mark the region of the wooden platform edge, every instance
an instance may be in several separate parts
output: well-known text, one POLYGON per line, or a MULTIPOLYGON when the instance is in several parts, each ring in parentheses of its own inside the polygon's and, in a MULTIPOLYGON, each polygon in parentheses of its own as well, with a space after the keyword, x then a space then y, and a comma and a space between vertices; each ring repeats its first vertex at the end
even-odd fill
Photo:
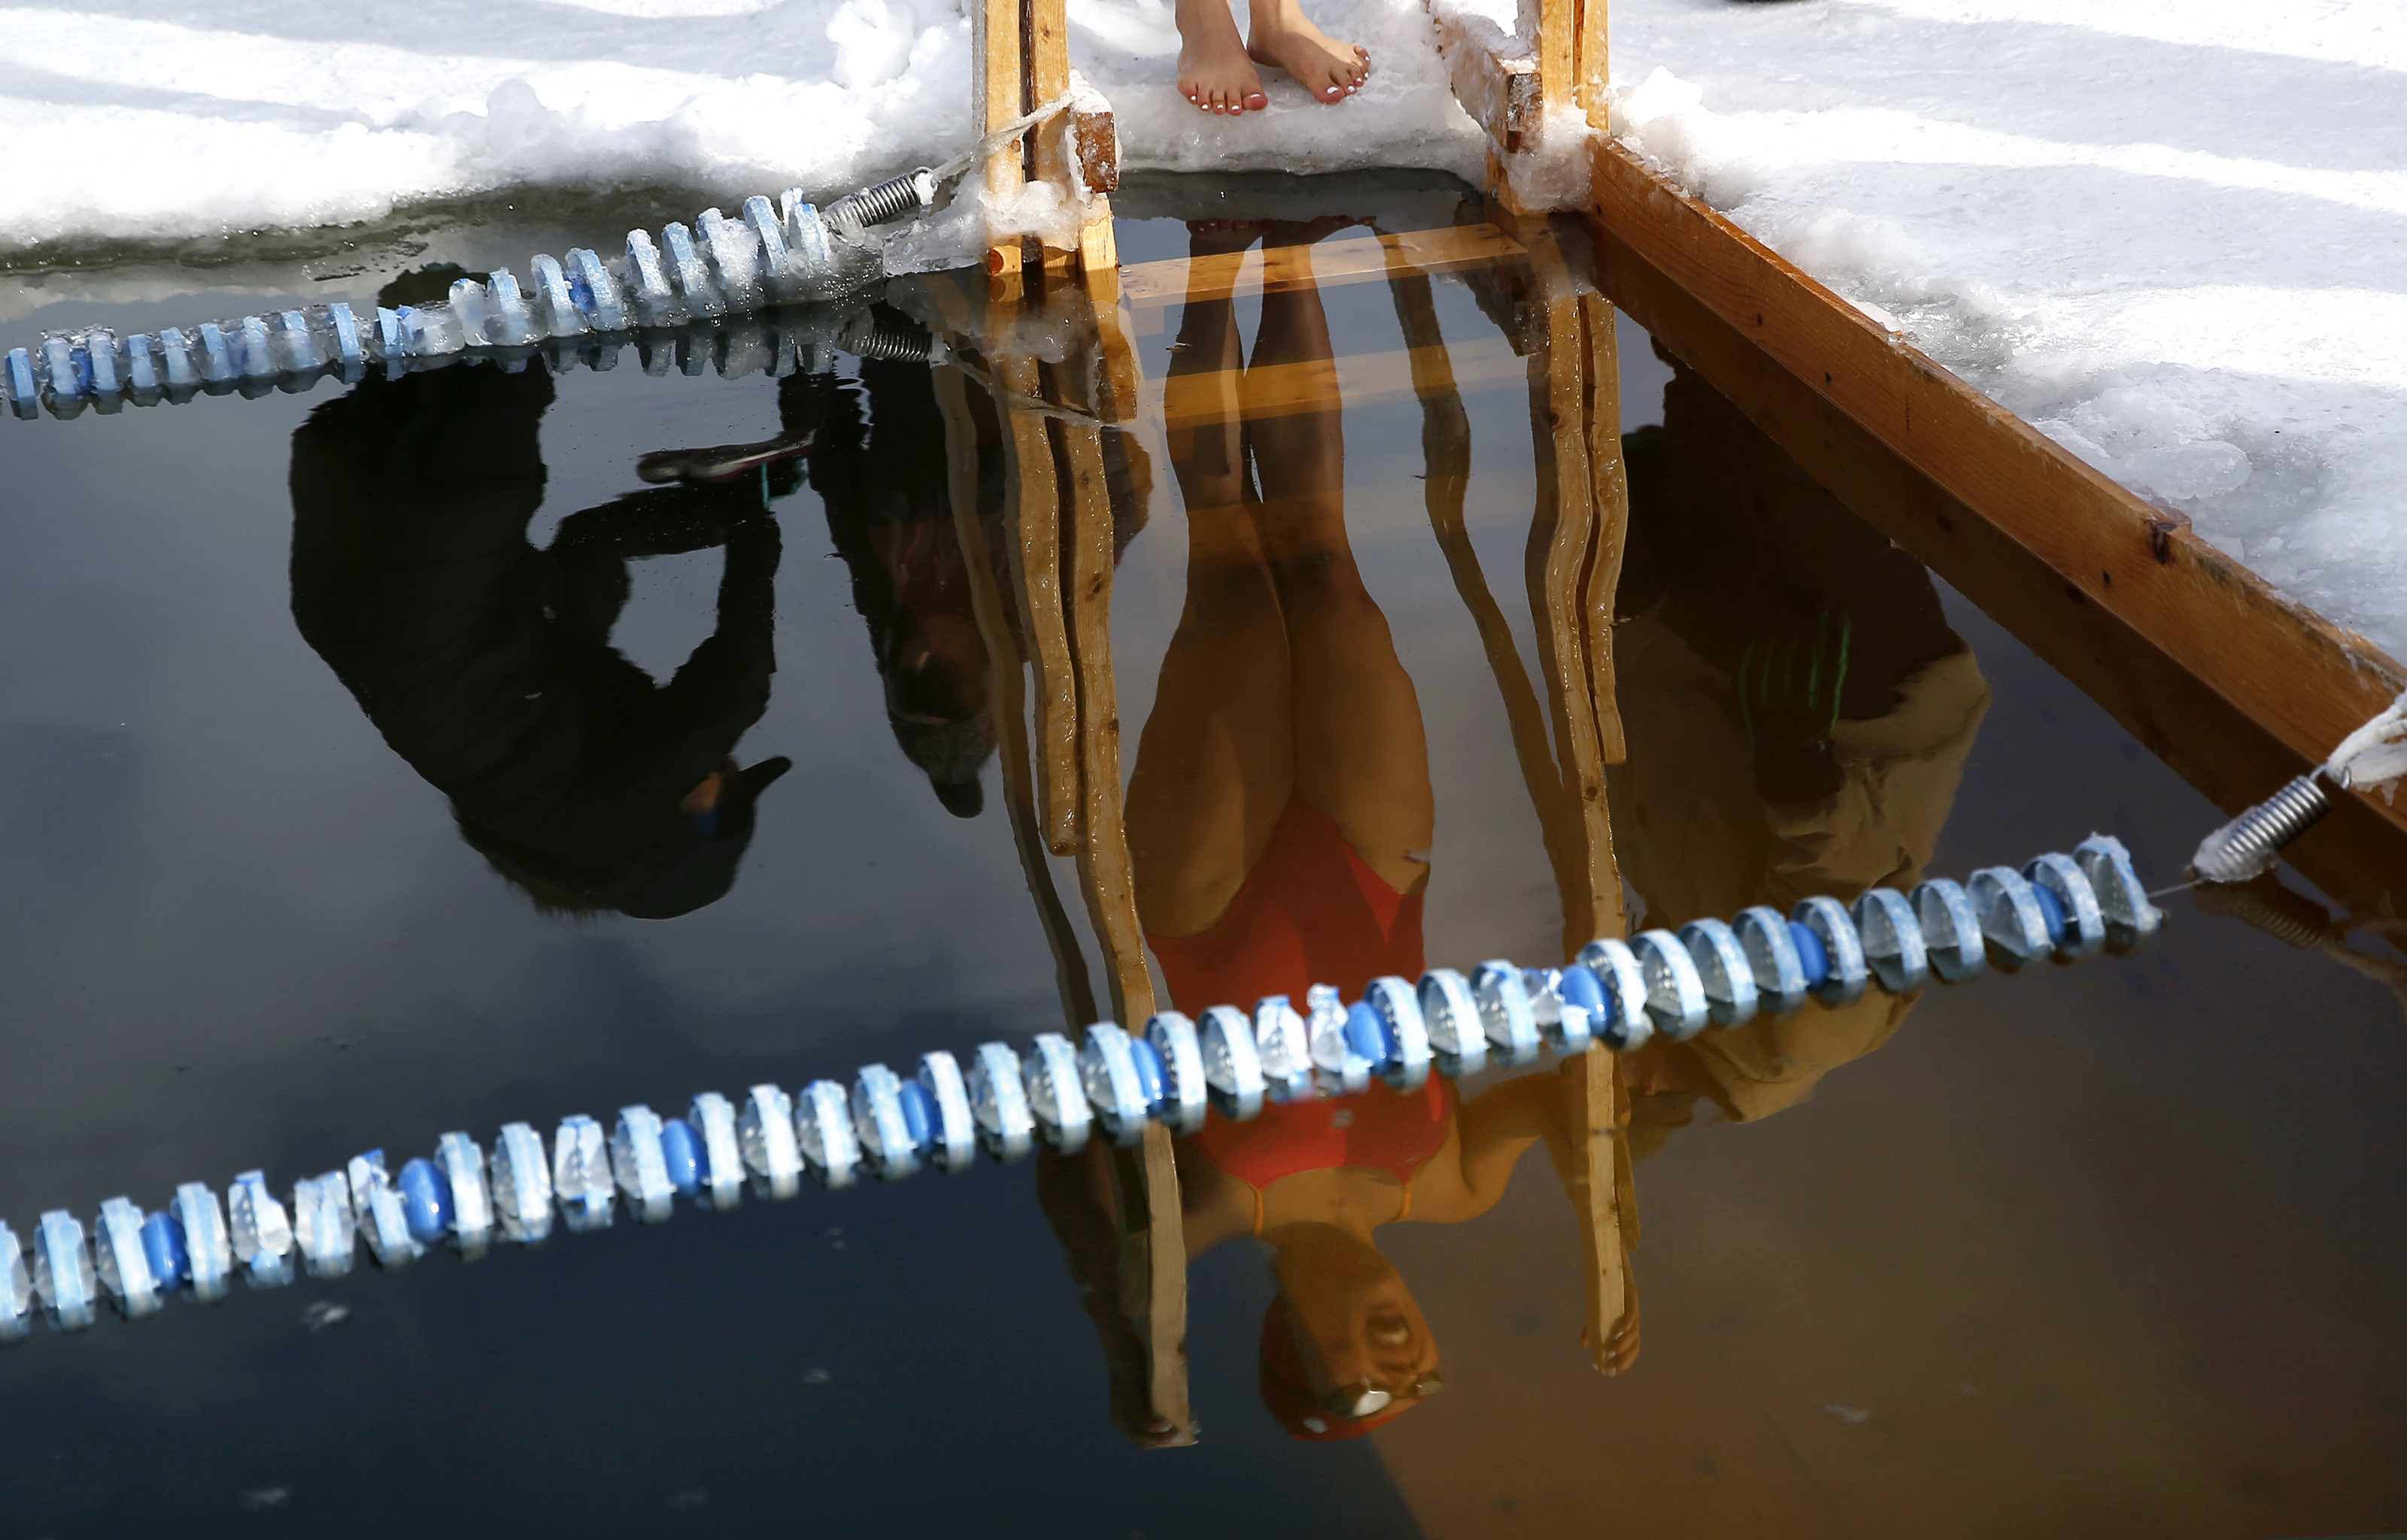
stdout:
MULTIPOLYGON (((2314 763, 2407 685, 2407 669, 2365 638, 2280 595, 2259 576, 2192 533, 2179 512, 2152 504, 2109 479, 1862 313, 1651 167, 1628 147, 1599 134, 1592 158, 1591 213, 1602 226, 1754 342, 1769 358, 2061 577, 2070 593, 2103 607, 2302 758, 2314 763)), ((1884 530, 1911 553, 1944 570, 1931 554, 1955 533, 1944 510, 1899 524, 1884 530)), ((2407 810, 2361 794, 2357 798, 2390 824, 2407 829, 2407 810)))

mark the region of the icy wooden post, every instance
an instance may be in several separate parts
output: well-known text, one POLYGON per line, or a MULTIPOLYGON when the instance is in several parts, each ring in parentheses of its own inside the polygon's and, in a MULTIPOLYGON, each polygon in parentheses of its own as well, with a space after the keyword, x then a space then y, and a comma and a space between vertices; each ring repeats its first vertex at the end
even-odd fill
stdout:
MULTIPOLYGON (((1035 104, 1025 101, 1022 21, 1026 0, 972 0, 974 130, 981 138, 1023 114, 1035 104)), ((1025 183, 1025 151, 1020 142, 1004 146, 989 157, 984 171, 984 190, 991 200, 1012 199, 1025 183)), ((1020 242, 1015 239, 991 247, 986 258, 996 295, 1017 294, 1021 262, 1020 242)))
POLYGON ((1488 134, 1487 190, 1491 198, 1518 212, 1507 177, 1506 158, 1528 148, 1541 130, 1547 108, 1568 106, 1578 110, 1593 129, 1603 130, 1608 113, 1607 0, 1521 0, 1515 33, 1509 35, 1484 16, 1431 16, 1440 52, 1458 100, 1488 134))
MULTIPOLYGON (((1105 305, 1117 295, 1117 258, 1108 195, 1118 184, 1117 128, 1107 101, 1069 66, 1065 0, 973 0, 975 120, 980 135, 1067 94, 1073 99, 1069 111, 1038 124, 1021 143, 997 151, 985 167, 984 187, 990 199, 1014 198, 1031 178, 1052 186, 1083 215, 1071 246, 1044 247, 1043 265, 1059 282, 1082 270, 1105 305)), ((1024 261, 1024 241, 1009 236, 989 248, 988 262, 997 298, 1016 296, 1024 261)))

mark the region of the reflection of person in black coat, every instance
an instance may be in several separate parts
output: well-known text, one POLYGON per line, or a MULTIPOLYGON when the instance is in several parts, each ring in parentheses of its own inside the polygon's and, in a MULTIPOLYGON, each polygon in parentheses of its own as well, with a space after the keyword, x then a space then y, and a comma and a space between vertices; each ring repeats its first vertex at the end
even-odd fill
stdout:
POLYGON ((775 664, 773 582, 780 543, 765 500, 780 465, 723 484, 648 489, 571 516, 540 551, 525 536, 546 486, 536 426, 554 391, 538 363, 515 375, 483 364, 370 381, 316 411, 294 436, 291 479, 295 513, 292 570, 295 621, 398 754, 450 799, 463 837, 547 911, 674 918, 725 895, 753 829, 753 798, 790 764, 779 757, 739 770, 732 751, 766 708, 775 664), (724 546, 717 629, 663 686, 612 648, 609 633, 628 596, 630 558, 724 546))

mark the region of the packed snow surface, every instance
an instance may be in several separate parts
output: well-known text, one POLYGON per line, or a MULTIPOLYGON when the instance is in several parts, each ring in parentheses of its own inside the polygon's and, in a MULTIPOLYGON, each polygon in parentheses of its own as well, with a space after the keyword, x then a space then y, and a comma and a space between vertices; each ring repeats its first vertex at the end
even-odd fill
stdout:
POLYGON ((1654 155, 1692 191, 2095 466, 2190 515, 2200 532, 2295 597, 2407 656, 2407 4, 2338 0, 2243 5, 2228 0, 1852 0, 1768 6, 1704 0, 1618 0, 1613 12, 1617 131, 1654 155))
MULTIPOLYGON (((2294 595, 2402 653, 2407 644, 2407 4, 2400 0, 1615 0, 1616 128, 1704 199, 2097 466, 2191 515, 2200 531, 2294 595)), ((0 5, 0 252, 171 241, 239 229, 374 222, 412 205, 531 188, 689 187, 719 201, 798 184, 825 196, 966 145, 969 27, 955 0, 110 0, 78 7, 0 5)), ((1482 146, 1445 86, 1420 0, 1311 0, 1322 25, 1372 49, 1377 71, 1360 95, 1330 108, 1272 75, 1273 110, 1236 120, 1201 118, 1173 92, 1177 44, 1168 0, 1071 0, 1073 56, 1114 104, 1131 168, 1338 170, 1386 164, 1477 172, 1482 146)), ((1444 0, 1512 26, 1515 0, 1444 0)))

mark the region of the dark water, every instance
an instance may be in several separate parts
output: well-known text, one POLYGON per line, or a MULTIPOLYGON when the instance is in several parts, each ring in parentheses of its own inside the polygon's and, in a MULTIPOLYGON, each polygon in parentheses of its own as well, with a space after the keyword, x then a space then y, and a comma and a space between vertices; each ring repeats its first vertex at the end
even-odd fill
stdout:
MULTIPOLYGON (((970 1534, 2310 1535, 2396 1529, 2405 1516, 2400 956, 2370 926, 2348 937, 2360 968, 2172 898, 2153 950, 1934 992, 1849 1034, 1806 1024, 1652 1069, 1633 1126, 1642 1341, 1628 1374, 1605 1379, 1584 1350, 1581 1237, 1544 1151, 1475 1219, 1378 1231, 1443 1355, 1446 1392, 1361 1441, 1294 1441, 1264 1407, 1256 1344, 1276 1288, 1264 1244, 1241 1236, 1193 1264, 1187 1349, 1200 1442, 1144 1451, 1116 1427, 1098 1335, 1026 1164, 555 1238, 541 1248, 296 1285, 0 1352, 0 1534, 803 1532, 932 1528, 970 1534)), ((904 757, 854 579, 915 533, 905 516, 830 515, 815 480, 720 523, 683 507, 619 547, 638 554, 611 642, 662 682, 717 630, 754 685, 774 649, 768 700, 697 715, 700 767, 788 757, 726 895, 673 919, 545 914, 463 838, 448 798, 417 770, 440 699, 389 742, 295 621, 296 431, 342 389, 0 429, 0 962, 10 1022, 0 1087, 0 1211, 13 1223, 263 1166, 280 1188, 372 1146, 415 1154, 444 1132, 729 1093, 1061 1027, 1055 969, 988 760, 974 795, 904 757), (729 562, 748 563, 755 596, 720 603, 729 562)), ((1631 762, 1615 772, 1616 842, 1640 913, 1726 912, 1787 877, 1964 873, 2112 831, 2161 883, 2220 813, 2016 639, 1821 498, 1693 375, 1680 379, 1621 321, 1624 427, 1663 426, 1633 458, 1642 502, 1616 645, 1631 762), (1828 784, 1853 750, 1748 748, 1728 684, 1740 638, 1778 641, 1795 603, 1863 618, 1847 724, 1887 722, 1879 786, 1828 784)), ((1563 914, 1494 674, 1426 516, 1422 414, 1397 361, 1346 377, 1343 542, 1417 702, 1432 816, 1423 926, 1431 963, 1556 959, 1563 914)), ((541 367, 431 414, 353 410, 340 495, 303 486, 304 524, 410 483, 441 456, 425 425, 491 435, 484 496, 541 495, 528 540, 633 490, 645 451, 767 439, 782 425, 778 382, 570 373, 534 420, 541 367)), ((1535 486, 1530 398, 1474 278, 1433 285, 1471 433, 1465 530, 1524 660, 1538 650, 1521 575, 1535 486)), ((1125 500, 1111 623, 1126 768, 1145 776, 1142 729, 1198 708, 1161 682, 1195 573, 1175 447, 1154 435, 1147 498, 1125 500)), ((1346 182, 1235 190, 1233 212, 1381 214, 1390 229, 1446 223, 1450 192, 1346 182)), ((1230 213, 1232 196, 1168 184, 1124 200, 1123 260, 1184 256, 1189 212, 1230 213)), ((1404 347, 1388 286, 1365 281, 1319 293, 1340 358, 1404 347)), ((41 309, 12 336, 107 316, 121 327, 265 308, 270 295, 41 309)), ((334 632, 381 603, 336 582, 300 596, 334 632)), ((1137 347, 1157 385, 1181 334, 1176 304, 1137 347)), ((891 373, 864 395, 873 423, 914 420, 891 373)), ((867 497, 927 471, 872 449, 867 497)), ((1240 334, 1293 325, 1275 302, 1238 299, 1240 334)), ((465 529, 456 498, 405 534, 465 529)), ((437 584, 431 617, 469 601, 437 584)))

